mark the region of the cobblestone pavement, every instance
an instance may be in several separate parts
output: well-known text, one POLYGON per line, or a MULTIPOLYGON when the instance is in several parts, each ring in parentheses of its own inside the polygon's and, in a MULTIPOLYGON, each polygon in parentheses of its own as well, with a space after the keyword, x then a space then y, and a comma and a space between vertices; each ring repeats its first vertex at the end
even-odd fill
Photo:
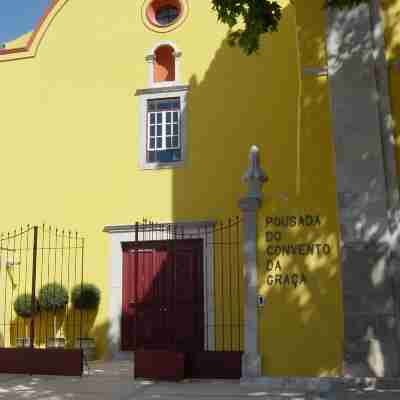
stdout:
POLYGON ((0 400, 104 400, 108 399, 117 400, 208 400, 217 399, 226 400, 230 399, 235 400, 253 399, 262 400, 368 400, 376 399, 381 400, 400 400, 400 390, 379 390, 372 387, 364 390, 352 388, 338 388, 330 393, 319 394, 315 393, 272 391, 265 385, 260 384, 246 385, 240 384, 236 381, 206 380, 208 381, 193 380, 176 383, 133 380, 133 368, 131 363, 126 362, 101 363, 97 362, 92 364, 90 370, 82 377, 37 376, 0 374, 0 400))

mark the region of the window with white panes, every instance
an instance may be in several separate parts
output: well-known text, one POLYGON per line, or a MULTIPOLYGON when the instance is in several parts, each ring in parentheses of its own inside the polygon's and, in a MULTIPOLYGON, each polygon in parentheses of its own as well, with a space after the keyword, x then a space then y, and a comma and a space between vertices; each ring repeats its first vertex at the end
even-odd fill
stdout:
POLYGON ((167 98, 165 99, 155 99, 147 101, 147 162, 153 163, 156 162, 169 162, 180 161, 182 157, 180 123, 180 98, 167 98))

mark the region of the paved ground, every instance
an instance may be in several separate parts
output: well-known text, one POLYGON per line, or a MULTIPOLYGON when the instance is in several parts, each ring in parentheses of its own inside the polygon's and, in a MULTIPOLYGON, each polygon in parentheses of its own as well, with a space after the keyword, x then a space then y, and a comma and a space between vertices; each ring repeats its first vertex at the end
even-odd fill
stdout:
POLYGON ((100 363, 92 363, 90 371, 81 378, 42 376, 12 375, 0 374, 0 400, 73 400, 77 399, 86 400, 185 400, 211 400, 215 399, 226 400, 230 399, 235 400, 253 399, 262 400, 364 400, 400 400, 400 390, 396 391, 387 390, 383 391, 373 389, 361 391, 356 389, 322 395, 299 393, 273 393, 264 385, 242 385, 235 381, 186 381, 179 383, 156 382, 133 379, 132 365, 128 362, 100 363))

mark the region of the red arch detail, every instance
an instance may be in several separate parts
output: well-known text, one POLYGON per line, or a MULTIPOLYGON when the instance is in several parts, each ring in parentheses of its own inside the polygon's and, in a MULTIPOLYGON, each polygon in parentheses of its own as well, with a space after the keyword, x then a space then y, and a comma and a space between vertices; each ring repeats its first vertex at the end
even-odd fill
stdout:
POLYGON ((162 45, 155 50, 154 54, 155 58, 154 65, 154 82, 175 81, 175 61, 174 50, 171 46, 167 45, 162 45))

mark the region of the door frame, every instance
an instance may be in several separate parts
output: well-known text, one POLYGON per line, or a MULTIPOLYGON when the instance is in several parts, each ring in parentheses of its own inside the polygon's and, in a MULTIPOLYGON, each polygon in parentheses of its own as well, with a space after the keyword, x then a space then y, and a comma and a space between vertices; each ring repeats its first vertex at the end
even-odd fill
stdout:
MULTIPOLYGON (((107 350, 112 359, 130 359, 132 352, 128 351, 125 352, 121 350, 121 321, 123 301, 122 296, 123 274, 123 243, 130 242, 135 242, 135 224, 127 225, 109 225, 103 228, 103 232, 110 233, 111 243, 109 269, 109 307, 108 318, 109 322, 107 338, 107 350)), ((214 325, 215 317, 214 300, 212 295, 213 281, 213 246, 209 245, 213 240, 213 228, 216 224, 216 221, 195 221, 193 222, 181 222, 173 223, 174 226, 178 226, 192 239, 203 239, 203 277, 207 279, 203 286, 204 314, 204 346, 211 350, 215 349, 214 325)), ((148 235, 139 229, 138 241, 149 241, 148 235)), ((161 233, 157 235, 157 240, 168 240, 167 233, 163 234, 161 233)))

